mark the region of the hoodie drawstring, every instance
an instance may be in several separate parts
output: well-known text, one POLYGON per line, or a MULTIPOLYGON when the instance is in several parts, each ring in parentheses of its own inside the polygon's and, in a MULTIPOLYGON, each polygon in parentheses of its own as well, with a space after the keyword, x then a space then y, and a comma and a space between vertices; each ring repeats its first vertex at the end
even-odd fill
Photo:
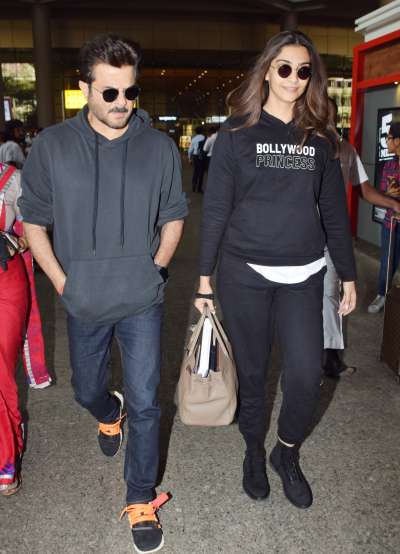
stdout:
POLYGON ((95 172, 94 195, 93 209, 92 232, 92 246, 93 254, 96 255, 96 235, 97 221, 98 209, 99 187, 99 143, 97 134, 95 132, 95 172))
POLYGON ((122 249, 124 247, 125 229, 125 221, 124 223, 125 215, 125 193, 126 171, 127 157, 128 145, 128 141, 125 141, 122 156, 122 169, 121 180, 120 213, 120 245, 122 249))
MULTIPOLYGON (((96 255, 97 222, 98 214, 99 192, 99 142, 97 134, 95 132, 95 171, 94 194, 93 210, 92 231, 92 250, 94 255, 96 255)), ((120 245, 122 249, 124 247, 125 231, 125 200, 126 178, 127 153, 128 151, 128 141, 125 141, 122 154, 121 188, 120 197, 120 245)))

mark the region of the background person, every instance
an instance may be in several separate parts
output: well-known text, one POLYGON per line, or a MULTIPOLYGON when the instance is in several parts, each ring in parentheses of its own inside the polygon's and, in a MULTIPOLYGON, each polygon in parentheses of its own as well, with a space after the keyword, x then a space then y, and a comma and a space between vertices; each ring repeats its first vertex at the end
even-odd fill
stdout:
POLYGON ((25 133, 22 121, 15 119, 6 122, 5 127, 4 141, 0 148, 0 163, 14 164, 18 169, 22 168, 25 161, 25 156, 22 147, 24 140, 25 133))
POLYGON ((299 449, 309 430, 319 397, 322 368, 323 336, 322 307, 325 266, 324 249, 326 240, 336 268, 343 282, 344 293, 339 312, 346 316, 354 309, 356 301, 354 281, 356 272, 342 173, 336 155, 338 148, 336 134, 329 120, 326 76, 319 56, 310 40, 303 33, 286 31, 274 36, 268 43, 244 81, 227 99, 232 115, 219 133, 214 147, 203 211, 200 269, 200 283, 195 304, 201 312, 206 303, 213 309, 213 292, 210 281, 219 254, 217 290, 228 335, 232 343, 239 379, 239 428, 247 445, 243 468, 243 489, 252 498, 266 498, 271 492, 266 474, 264 445, 266 429, 265 380, 273 333, 276 326, 282 361, 282 384, 283 397, 278 426, 278 440, 270 456, 270 462, 281 478, 286 498, 298 508, 308 508, 313 501, 311 488, 300 467, 299 449))
POLYGON ((192 188, 192 192, 203 192, 203 182, 205 167, 205 158, 206 156, 203 149, 206 138, 203 132, 203 128, 199 126, 195 130, 195 134, 192 138, 188 153, 188 158, 190 163, 193 163, 192 188))
POLYGON ((214 144, 217 137, 218 131, 219 130, 215 127, 210 127, 203 149, 207 156, 206 157, 206 170, 208 171, 212 155, 214 144))
MULTIPOLYGON (((390 127, 387 139, 387 144, 388 152, 395 155, 393 159, 387 161, 384 165, 380 183, 380 190, 387 195, 395 195, 398 200, 400 197, 400 167, 399 163, 400 149, 400 122, 394 122, 390 127)), ((391 218, 396 207, 390 206, 386 212, 384 221, 381 228, 381 257, 378 284, 378 294, 368 307, 368 313, 377 313, 383 308, 385 301, 385 297, 387 274, 387 268, 389 252, 389 243, 391 224, 391 218)), ((393 256, 389 278, 389 288, 393 277, 399 265, 400 259, 400 235, 398 223, 394 220, 393 227, 393 256)))
MULTIPOLYGON (((18 390, 15 378, 18 356, 22 347, 29 302, 28 282, 24 264, 19 253, 15 253, 11 258, 4 236, 0 235, 0 390, 0 494, 6 496, 14 494, 19 490, 21 483, 21 461, 23 449, 23 443, 22 420, 18 400, 18 390)), ((17 200, 20 194, 20 174, 14 167, 0 163, 0 231, 12 232, 12 228, 19 213, 17 205, 17 200)), ((21 248, 26 248, 26 242, 21 237, 20 244, 21 248)))
MULTIPOLYGON (((324 280, 323 318, 324 324, 324 347, 325 351, 324 370, 326 375, 333 378, 337 378, 345 372, 349 374, 354 373, 355 367, 348 367, 343 360, 344 341, 341 315, 339 313, 341 286, 340 280, 328 251, 326 248, 325 255, 327 271, 324 280)), ((400 211, 400 203, 377 190, 369 183, 367 174, 355 149, 346 139, 340 138, 338 133, 339 141, 339 155, 345 186, 351 184, 358 187, 364 200, 372 204, 400 211)), ((338 113, 337 104, 333 99, 329 97, 329 111, 332 123, 336 126, 338 113)))

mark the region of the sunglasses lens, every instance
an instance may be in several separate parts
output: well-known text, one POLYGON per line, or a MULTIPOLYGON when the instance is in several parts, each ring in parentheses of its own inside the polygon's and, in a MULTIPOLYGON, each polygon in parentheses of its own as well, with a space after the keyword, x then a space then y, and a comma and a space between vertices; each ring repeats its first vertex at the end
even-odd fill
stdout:
POLYGON ((140 91, 140 88, 137 86, 135 85, 130 87, 125 90, 125 96, 127 100, 131 101, 135 100, 138 96, 140 91))
POLYGON ((309 79, 311 75, 311 67, 309 66, 304 66, 300 68, 299 69, 297 73, 299 79, 304 80, 309 79))
POLYGON ((105 102, 110 103, 114 101, 115 101, 118 96, 118 90, 113 88, 109 88, 109 89, 104 90, 102 94, 105 102))
POLYGON ((287 64, 282 64, 278 69, 278 73, 281 78, 285 78, 289 77, 292 71, 292 70, 291 66, 287 64))

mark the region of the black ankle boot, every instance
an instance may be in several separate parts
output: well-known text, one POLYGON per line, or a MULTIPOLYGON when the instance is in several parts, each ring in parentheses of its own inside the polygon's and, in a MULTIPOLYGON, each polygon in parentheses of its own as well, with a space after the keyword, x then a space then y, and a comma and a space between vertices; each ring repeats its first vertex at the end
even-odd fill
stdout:
POLYGON ((266 499, 270 492, 270 488, 266 472, 266 458, 265 449, 255 451, 246 451, 243 467, 243 489, 250 498, 257 500, 266 499))
POLYGON ((299 508, 307 508, 312 505, 313 499, 311 488, 302 472, 299 463, 299 450, 297 446, 287 447, 278 441, 270 456, 270 461, 271 465, 281 478, 285 495, 292 504, 299 508))

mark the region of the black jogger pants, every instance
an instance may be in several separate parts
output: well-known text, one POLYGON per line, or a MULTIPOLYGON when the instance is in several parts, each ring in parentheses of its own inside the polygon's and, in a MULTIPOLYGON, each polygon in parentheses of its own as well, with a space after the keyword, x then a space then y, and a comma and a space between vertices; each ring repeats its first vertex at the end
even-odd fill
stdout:
POLYGON ((325 268, 305 281, 294 285, 270 282, 240 259, 223 253, 220 261, 217 278, 217 291, 223 314, 224 325, 232 345, 238 372, 239 384, 239 428, 245 440, 248 449, 263 447, 266 433, 266 396, 265 391, 266 373, 274 332, 276 332, 280 350, 282 367, 281 384, 283 396, 278 425, 278 435, 284 442, 300 444, 305 438, 318 402, 322 369, 323 337, 322 305, 325 268))

